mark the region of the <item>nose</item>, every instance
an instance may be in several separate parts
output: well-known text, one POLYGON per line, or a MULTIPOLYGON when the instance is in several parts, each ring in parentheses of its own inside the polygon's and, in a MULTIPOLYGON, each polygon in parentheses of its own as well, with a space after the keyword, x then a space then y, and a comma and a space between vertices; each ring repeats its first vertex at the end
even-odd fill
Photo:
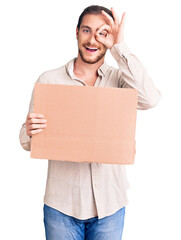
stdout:
POLYGON ((90 34, 90 36, 89 41, 91 45, 97 42, 96 37, 95 39, 95 34, 94 33, 90 34))

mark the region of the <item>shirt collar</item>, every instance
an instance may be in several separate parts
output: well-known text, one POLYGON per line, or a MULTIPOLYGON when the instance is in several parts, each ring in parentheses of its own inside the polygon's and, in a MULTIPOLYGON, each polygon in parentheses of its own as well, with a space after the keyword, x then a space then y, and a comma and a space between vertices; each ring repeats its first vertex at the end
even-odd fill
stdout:
MULTIPOLYGON (((66 70, 68 74, 72 79, 76 79, 76 77, 73 71, 74 69, 74 63, 76 59, 77 58, 75 58, 71 60, 65 65, 66 69, 66 70)), ((105 61, 99 68, 98 71, 98 75, 100 76, 104 76, 105 78, 106 73, 110 67, 105 61)))
POLYGON ((104 78, 107 72, 110 67, 105 61, 100 67, 98 70, 98 74, 102 76, 103 74, 104 78))

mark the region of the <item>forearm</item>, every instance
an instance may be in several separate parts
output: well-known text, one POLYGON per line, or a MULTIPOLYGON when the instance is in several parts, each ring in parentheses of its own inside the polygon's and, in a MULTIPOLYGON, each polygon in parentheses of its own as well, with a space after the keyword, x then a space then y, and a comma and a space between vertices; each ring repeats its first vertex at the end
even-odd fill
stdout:
POLYGON ((31 138, 27 135, 26 130, 26 122, 24 123, 23 124, 20 130, 19 137, 20 143, 24 150, 30 151, 31 149, 31 138))
POLYGON ((138 109, 148 109, 154 107, 159 101, 161 97, 161 93, 160 92, 155 86, 152 80, 148 75, 146 70, 142 64, 135 55, 131 54, 125 42, 120 42, 122 43, 116 44, 111 48, 111 53, 117 62, 120 70, 119 87, 126 88, 134 88, 138 90, 138 109))

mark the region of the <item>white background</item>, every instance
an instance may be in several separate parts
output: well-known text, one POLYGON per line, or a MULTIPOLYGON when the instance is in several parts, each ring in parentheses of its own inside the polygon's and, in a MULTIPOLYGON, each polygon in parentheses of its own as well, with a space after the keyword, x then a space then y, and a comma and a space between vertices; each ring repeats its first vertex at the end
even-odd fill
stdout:
MULTIPOLYGON (((174 0, 170 1, 156 0, 149 1, 143 0, 125 0, 73 1, 67 0, 62 2, 58 0, 33 0, 29 1, 23 0, 7 0, 0 3, 0 23, 1 27, 0 50, 0 77, 1 81, 0 96, 1 111, 0 116, 1 135, 0 142, 1 155, 0 180, 0 239, 39 240, 45 239, 44 235, 43 214, 43 199, 45 187, 47 170, 47 160, 30 159, 30 153, 22 149, 19 142, 19 131, 27 115, 31 94, 35 81, 43 72, 63 65, 77 55, 77 44, 75 36, 75 31, 78 18, 83 9, 89 5, 94 4, 104 5, 109 8, 113 5, 121 19, 123 11, 127 12, 125 28, 125 40, 132 53, 136 55, 144 65, 155 84, 162 94, 162 99, 156 107, 145 111, 138 110, 136 136, 136 153, 135 164, 127 167, 128 178, 132 188, 128 192, 129 204, 126 208, 125 224, 123 240, 160 240, 181 239, 181 186, 181 152, 181 126, 180 108, 181 100, 181 82, 180 66, 181 44, 180 25, 181 19, 179 1, 174 0)), ((106 60, 109 65, 117 66, 112 56, 108 54, 106 60)))

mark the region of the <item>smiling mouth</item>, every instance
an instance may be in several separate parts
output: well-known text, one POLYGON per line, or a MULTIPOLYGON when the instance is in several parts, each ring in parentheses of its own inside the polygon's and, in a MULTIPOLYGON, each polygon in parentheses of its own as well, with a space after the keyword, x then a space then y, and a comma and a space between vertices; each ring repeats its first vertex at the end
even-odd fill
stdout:
POLYGON ((86 50, 90 52, 95 52, 99 49, 97 48, 93 48, 85 46, 86 50))

